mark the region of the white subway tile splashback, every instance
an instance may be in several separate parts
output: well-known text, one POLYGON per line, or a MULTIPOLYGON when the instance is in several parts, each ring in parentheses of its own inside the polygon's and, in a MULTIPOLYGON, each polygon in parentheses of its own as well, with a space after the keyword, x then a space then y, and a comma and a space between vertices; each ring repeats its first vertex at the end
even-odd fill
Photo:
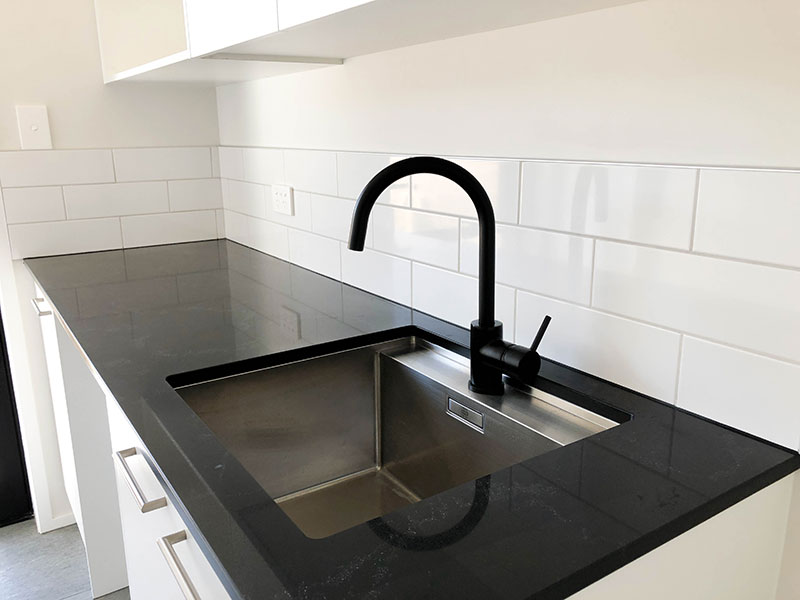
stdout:
MULTIPOLYGON (((427 313, 469 329, 471 322, 478 318, 478 282, 476 278, 413 262, 413 292, 412 305, 414 309, 427 313)), ((495 288, 496 319, 502 321, 504 326, 504 339, 514 341, 514 289, 498 284, 495 288)))
POLYGON ((744 259, 800 267, 800 236, 797 231, 800 220, 800 173, 720 170, 702 170, 701 174, 694 247, 695 251, 744 259))
POLYGON ((12 258, 19 259, 28 257, 43 256, 115 249, 122 248, 119 218, 104 218, 72 221, 57 221, 53 222, 9 225, 10 244, 12 249, 12 258))
POLYGON ((303 150, 284 150, 285 168, 285 183, 299 190, 328 195, 337 195, 337 169, 336 152, 303 150))
POLYGON ((195 180, 177 180, 168 182, 169 206, 171 211, 184 211, 222 208, 222 195, 220 179, 197 179, 195 180))
MULTIPOLYGON (((248 221, 253 218, 241 213, 225 209, 223 212, 224 216, 225 230, 225 235, 228 239, 252 248, 253 244, 249 234, 249 225, 248 221)), ((288 242, 287 240, 286 255, 288 255, 288 242)))
POLYGON ((370 217, 373 223, 375 249, 419 261, 457 270, 459 257, 459 221, 457 217, 416 212, 411 210, 380 205, 375 206, 370 217))
POLYGON ((65 210, 61 186, 47 187, 13 188, 4 189, 2 194, 5 206, 6 217, 9 224, 61 220, 65 219, 65 210))
POLYGON ((205 178, 212 177, 211 154, 209 147, 182 147, 180 148, 136 148, 114 149, 113 154, 117 181, 140 181, 205 178))
MULTIPOLYGON (((589 304, 592 273, 592 239, 503 225, 498 225, 496 231, 497 244, 496 275, 498 282, 520 288, 585 304, 589 304)), ((461 220, 461 271, 471 275, 478 275, 478 221, 461 220)))
POLYGON ((257 217, 266 218, 266 207, 265 186, 254 183, 249 183, 233 180, 223 179, 221 183, 223 199, 223 205, 225 209, 257 217))
POLYGON ((147 215, 127 216, 121 218, 123 241, 125 248, 142 246, 216 239, 217 235, 216 217, 215 210, 200 211, 147 215))
POLYGON ((47 150, 45 151, 32 151, 0 152, 0 184, 4 187, 19 187, 114 182, 114 171, 111 150, 47 150))
POLYGON ((525 225, 632 241, 653 245, 689 249, 697 173, 694 169, 531 162, 523 164, 523 173, 520 223, 525 225))
POLYGON ((217 236, 220 240, 226 237, 224 210, 218 208, 215 212, 216 218, 217 232, 217 236))
POLYGON ((219 151, 219 147, 215 146, 210 148, 211 152, 211 177, 219 179, 220 175, 220 166, 219 151))
POLYGON ((733 345, 793 360, 800 361, 800 272, 611 242, 597 241, 595 264, 593 305, 603 309, 733 345))
POLYGON ((677 404, 682 408, 737 428, 745 430, 797 451, 800 442, 800 404, 796 391, 800 389, 800 366, 791 364, 690 337, 684 337, 677 404))
POLYGON ((342 280, 346 283, 397 302, 407 305, 411 305, 411 262, 406 260, 365 249, 362 253, 348 250, 346 244, 341 244, 341 254, 342 280))
MULTIPOLYGON (((338 195, 344 198, 357 199, 364 187, 377 173, 390 164, 402 158, 386 154, 376 154, 345 152, 339 152, 337 158, 338 195)), ((410 206, 409 185, 409 178, 403 178, 392 185, 382 193, 378 200, 379 203, 401 206, 410 206)))
MULTIPOLYGON (((285 226, 260 219, 249 217, 245 217, 247 224, 247 231, 246 238, 249 242, 250 246, 260 251, 285 260, 289 260, 289 245, 288 230, 285 226)), ((228 226, 226 219, 226 232, 228 226)))
POLYGON ((262 148, 245 148, 243 151, 243 177, 232 177, 235 179, 243 179, 250 182, 265 184, 283 183, 285 181, 284 172, 284 154, 282 150, 262 148))
POLYGON ((166 182, 143 182, 139 183, 123 183, 69 186, 64 186, 64 197, 68 219, 80 219, 165 212, 169 212, 169 206, 166 182))
POLYGON ((231 147, 219 147, 218 151, 219 161, 219 177, 223 178, 241 180, 245 180, 244 169, 244 149, 231 147))
MULTIPOLYGON (((486 191, 493 205, 496 222, 517 223, 517 209, 519 197, 519 175, 520 163, 515 161, 449 159, 467 170, 478 179, 486 191)), ((476 218, 476 212, 473 204, 468 195, 455 183, 445 178, 430 174, 421 174, 412 176, 411 204, 413 208, 446 213, 472 218, 476 218)))
POLYGON ((674 402, 680 338, 679 334, 626 319, 603 314, 586 308, 524 292, 517 292, 516 342, 527 346, 531 343, 545 315, 549 314, 553 319, 539 348, 541 355, 668 402, 674 402))
POLYGON ((314 234, 296 230, 289 230, 289 260, 296 264, 335 279, 341 279, 341 269, 339 241, 319 236, 314 234))
MULTIPOLYGON (((355 202, 331 196, 326 196, 310 194, 311 206, 311 230, 315 233, 344 241, 348 241, 350 228, 355 202)), ((366 246, 372 246, 372 219, 370 219, 367 234, 366 246)))

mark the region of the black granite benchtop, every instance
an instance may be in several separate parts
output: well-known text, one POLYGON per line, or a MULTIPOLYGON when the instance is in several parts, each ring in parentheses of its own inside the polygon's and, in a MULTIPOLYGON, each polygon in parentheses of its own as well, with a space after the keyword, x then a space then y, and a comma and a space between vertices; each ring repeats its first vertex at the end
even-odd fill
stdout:
MULTIPOLYGON (((421 328, 465 346, 469 338, 465 330, 237 244, 222 240, 25 260, 28 267, 151 452, 180 511, 190 518, 229 588, 243 598, 447 598, 482 599, 564 598, 800 467, 799 455, 545 359, 539 387, 558 395, 570 394, 597 401, 632 415, 630 420, 612 429, 492 474, 488 488, 488 505, 477 525, 458 541, 446 547, 408 548, 389 543, 367 523, 324 539, 307 539, 167 383, 168 375, 280 353, 298 356, 315 344, 350 345, 389 329, 421 328), (280 325, 284 308, 299 314, 300 335, 280 325)), ((476 485, 466 484, 407 507, 388 517, 395 530, 415 534, 443 531, 461 520, 476 494, 476 485)))

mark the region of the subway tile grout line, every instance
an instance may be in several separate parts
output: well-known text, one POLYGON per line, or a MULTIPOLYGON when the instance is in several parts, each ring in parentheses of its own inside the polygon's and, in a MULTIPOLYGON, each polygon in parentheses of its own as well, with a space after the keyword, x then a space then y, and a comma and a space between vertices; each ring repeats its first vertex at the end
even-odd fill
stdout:
MULTIPOLYGON (((204 177, 198 177, 178 178, 174 177, 159 179, 144 179, 116 181, 98 181, 74 183, 52 183, 28 185, 24 185, 0 186, 4 189, 10 190, 38 188, 59 187, 65 188, 103 186, 118 186, 143 184, 162 183, 167 184, 171 182, 201 181, 212 180, 220 180, 225 178, 202 176, 204 177)), ((242 180, 233 180, 245 183, 256 183, 242 180)), ((266 184, 257 184, 260 185, 268 185, 266 184)))
MULTIPOLYGON (((546 157, 498 156, 447 154, 437 154, 450 159, 497 161, 506 161, 590 165, 630 167, 722 170, 800 173, 800 167, 776 166, 763 166, 728 164, 686 163, 633 161, 619 161, 595 159, 573 159, 546 157)), ((156 146, 132 146, 77 148, 60 148, 41 150, 24 150, 18 149, 0 150, 0 159, 4 154, 76 152, 84 152, 107 151, 112 153, 116 150, 137 150, 148 151, 212 148, 247 149, 292 150, 404 157, 420 155, 420 153, 402 153, 386 151, 372 151, 298 147, 241 145, 204 144, 202 145, 156 146)))
POLYGON ((61 198, 64 211, 64 220, 69 220, 68 207, 67 209, 66 198, 66 194, 64 190, 64 186, 60 186, 61 198))
MULTIPOLYGON (((721 164, 687 163, 655 162, 620 161, 593 159, 573 159, 559 158, 508 156, 499 155, 495 156, 455 154, 435 154, 449 159, 462 160, 501 161, 570 164, 606 166, 658 168, 695 169, 782 172, 795 172, 800 173, 800 167, 764 166, 721 164)), ((401 153, 386 151, 372 151, 298 147, 288 148, 281 146, 227 145, 221 147, 234 149, 249 150, 265 149, 272 150, 290 150, 372 155, 398 157, 402 158, 406 157, 431 154, 424 152, 401 153)))
MULTIPOLYGON (((158 212, 136 213, 112 214, 97 216, 74 218, 67 218, 42 221, 28 221, 8 223, 9 227, 20 225, 44 225, 53 224, 74 223, 112 219, 118 218, 123 219, 133 217, 155 217, 176 214, 211 212, 222 209, 218 207, 212 207, 210 208, 191 208, 179 210, 167 210, 158 212)), ((247 216, 278 224, 278 223, 243 213, 237 213, 247 216)))
POLYGON ((676 369, 674 397, 673 403, 676 407, 678 404, 678 395, 679 388, 682 363, 683 345, 684 345, 685 334, 682 333, 679 338, 678 355, 677 367, 676 369))
POLYGON ((461 250, 462 242, 462 220, 460 217, 458 220, 457 243, 457 258, 456 271, 461 273, 461 268, 462 254, 461 250))
POLYGON ((515 224, 517 225, 521 224, 522 210, 522 200, 523 178, 523 164, 521 161, 518 166, 518 184, 517 188, 516 211, 516 215, 515 224))
POLYGON ((111 161, 113 180, 114 182, 118 182, 116 163, 116 157, 115 153, 113 149, 110 150, 111 157, 111 161))
POLYGON ((595 238, 592 243, 592 258, 590 274, 589 293, 589 306, 592 307, 594 300, 594 291, 595 273, 596 265, 597 245, 597 241, 595 238))
POLYGON ((699 195, 701 176, 701 171, 699 168, 696 173, 693 202, 692 217, 690 230, 689 245, 689 251, 693 253, 695 243, 696 229, 699 207, 699 195))
POLYGON ((516 339, 518 323, 518 290, 512 287, 513 293, 513 325, 512 332, 511 341, 518 343, 516 339))

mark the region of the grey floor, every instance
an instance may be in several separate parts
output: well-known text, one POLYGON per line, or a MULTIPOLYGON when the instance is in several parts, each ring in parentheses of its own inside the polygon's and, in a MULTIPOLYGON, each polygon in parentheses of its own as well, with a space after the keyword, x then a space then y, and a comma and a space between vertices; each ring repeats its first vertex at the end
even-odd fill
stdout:
MULTIPOLYGON (((84 548, 78 530, 75 525, 50 532, 42 535, 37 532, 33 519, 16 524, 0 528, 0 599, 5 600, 92 600, 84 548)), ((103 600, 130 600, 127 588, 103 597, 103 600)))

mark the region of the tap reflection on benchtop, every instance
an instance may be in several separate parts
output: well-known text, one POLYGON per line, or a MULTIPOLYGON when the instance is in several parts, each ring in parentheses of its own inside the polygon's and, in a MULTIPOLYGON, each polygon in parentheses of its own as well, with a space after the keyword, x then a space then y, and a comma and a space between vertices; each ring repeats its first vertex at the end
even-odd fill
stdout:
POLYGON ((386 598, 432 597, 495 598, 565 597, 797 468, 797 455, 544 359, 536 388, 575 403, 596 401, 634 417, 615 427, 493 472, 485 483, 466 482, 383 516, 317 540, 307 537, 171 386, 182 383, 174 375, 202 369, 225 377, 228 363, 241 370, 305 359, 323 347, 339 352, 358 338, 362 345, 380 342, 388 328, 413 335, 420 328, 467 347, 469 332, 232 242, 212 241, 26 260, 27 265, 140 436, 176 495, 176 505, 191 518, 209 549, 245 598, 313 597, 352 598, 374 593, 386 598), (442 532, 451 532, 447 546, 434 542, 442 532))

